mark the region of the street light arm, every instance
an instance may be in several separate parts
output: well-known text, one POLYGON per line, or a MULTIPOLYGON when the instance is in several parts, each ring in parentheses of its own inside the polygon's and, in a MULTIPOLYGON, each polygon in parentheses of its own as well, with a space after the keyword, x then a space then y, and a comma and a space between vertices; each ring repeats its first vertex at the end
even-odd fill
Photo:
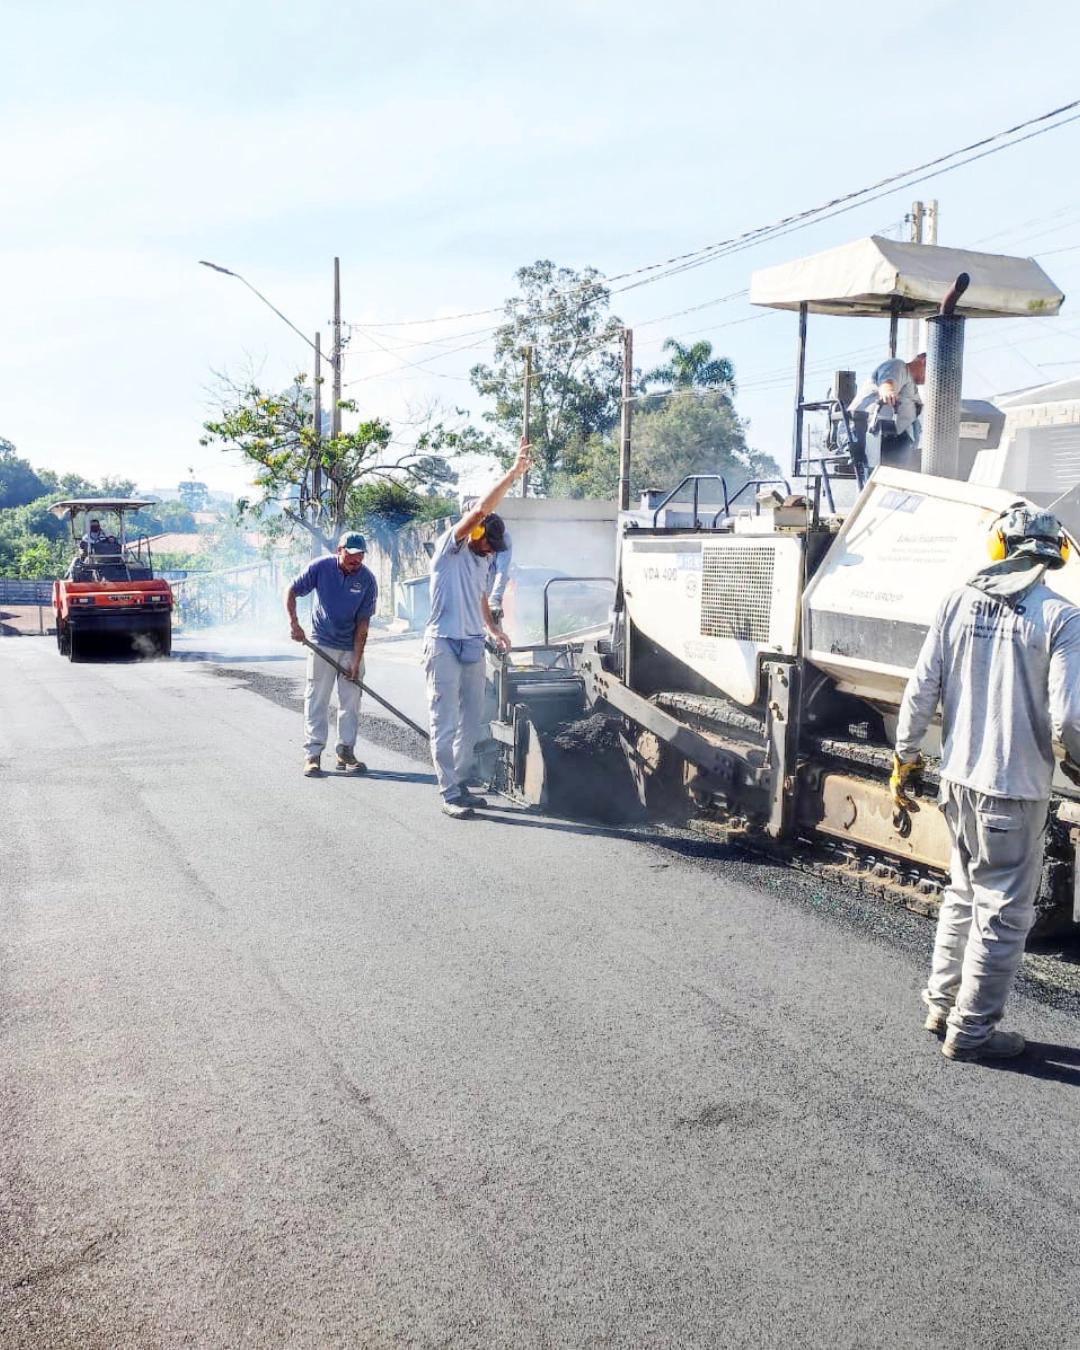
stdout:
POLYGON ((200 264, 220 273, 233 277, 239 280, 265 304, 314 350, 317 350, 314 343, 298 328, 259 291, 241 275, 224 267, 205 260, 199 260, 200 264))

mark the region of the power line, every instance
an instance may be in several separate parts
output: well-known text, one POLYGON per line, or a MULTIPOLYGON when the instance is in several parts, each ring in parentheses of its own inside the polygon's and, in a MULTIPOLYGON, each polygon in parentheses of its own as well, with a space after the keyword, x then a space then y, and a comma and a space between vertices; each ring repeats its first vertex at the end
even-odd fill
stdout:
MULTIPOLYGON (((605 278, 603 282, 589 281, 586 286, 603 285, 613 293, 621 293, 701 265, 718 257, 741 251, 764 240, 782 236, 821 220, 830 219, 858 206, 920 183, 1080 119, 1080 113, 1066 119, 1063 115, 1080 108, 1080 98, 998 132, 810 208, 781 218, 771 223, 684 253, 605 278), (624 287, 611 284, 640 277, 624 287), (1022 137, 1016 134, 1028 128, 1037 128, 1022 137)), ((400 327, 456 321, 460 319, 507 312, 505 305, 463 312, 455 315, 373 324, 365 327, 400 327)), ((580 285, 557 295, 570 297, 585 287, 580 285)))

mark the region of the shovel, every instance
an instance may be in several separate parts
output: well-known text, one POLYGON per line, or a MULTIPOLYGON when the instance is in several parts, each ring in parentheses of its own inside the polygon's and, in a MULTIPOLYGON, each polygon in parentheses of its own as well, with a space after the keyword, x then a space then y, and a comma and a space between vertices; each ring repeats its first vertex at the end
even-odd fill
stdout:
POLYGON ((362 691, 395 716, 426 741, 430 742, 430 734, 414 722, 402 712, 376 693, 360 680, 351 678, 348 674, 345 667, 320 649, 305 636, 302 640, 304 645, 336 669, 339 674, 351 682, 358 685, 362 691))

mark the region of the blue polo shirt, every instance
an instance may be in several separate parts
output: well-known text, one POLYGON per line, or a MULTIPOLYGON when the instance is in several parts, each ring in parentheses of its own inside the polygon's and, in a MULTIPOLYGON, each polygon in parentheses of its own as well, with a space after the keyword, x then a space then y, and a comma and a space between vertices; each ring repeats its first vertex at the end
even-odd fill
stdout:
POLYGON ((290 584, 296 596, 305 596, 315 591, 312 612, 312 633, 315 644, 338 650, 352 650, 356 624, 373 616, 376 607, 378 587, 373 573, 364 565, 350 575, 341 570, 336 554, 315 561, 290 584))

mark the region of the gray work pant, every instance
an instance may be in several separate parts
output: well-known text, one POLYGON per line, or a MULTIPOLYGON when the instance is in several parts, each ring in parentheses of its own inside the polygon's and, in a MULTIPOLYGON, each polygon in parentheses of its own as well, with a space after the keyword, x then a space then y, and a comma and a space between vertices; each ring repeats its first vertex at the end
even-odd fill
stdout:
POLYGON ((485 689, 485 663, 483 659, 473 662, 461 662, 448 639, 435 637, 426 639, 423 652, 428 697, 432 756, 440 793, 448 801, 456 798, 470 771, 483 720, 485 689))
POLYGON ((1001 1018, 1034 917, 1034 905, 1040 881, 1048 807, 1047 800, 1031 801, 987 796, 972 789, 947 782, 942 785, 944 809, 952 838, 951 880, 941 902, 929 983, 922 996, 928 1006, 948 1012, 948 1038, 961 1045, 974 1045, 988 1038, 1001 1018))
MULTIPOLYGON (((349 681, 313 651, 309 651, 307 658, 304 709, 304 748, 308 756, 319 756, 324 748, 327 740, 331 696, 336 683, 338 704, 337 743, 353 748, 357 735, 361 698, 361 691, 358 684, 349 681)), ((341 665, 348 666, 352 660, 352 650, 334 649, 319 645, 319 649, 341 665)), ((358 679, 363 680, 366 665, 362 659, 358 679)))

